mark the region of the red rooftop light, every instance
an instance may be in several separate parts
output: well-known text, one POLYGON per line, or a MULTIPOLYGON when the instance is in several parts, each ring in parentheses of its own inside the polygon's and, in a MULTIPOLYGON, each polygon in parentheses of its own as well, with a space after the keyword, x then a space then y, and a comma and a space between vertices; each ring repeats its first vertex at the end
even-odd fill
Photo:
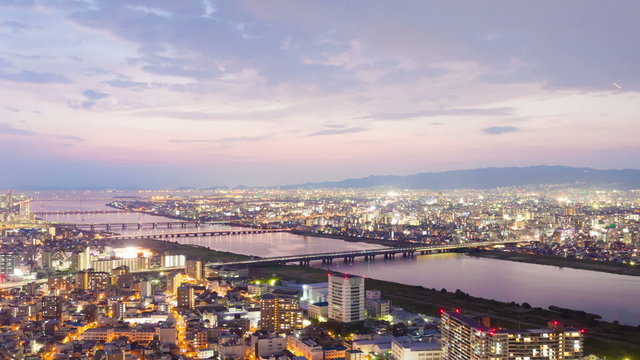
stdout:
POLYGON ((582 328, 584 329, 580 329, 580 333, 585 334, 586 333, 586 329, 582 328))
POLYGON ((461 313, 461 310, 458 308, 456 308, 455 311, 457 313, 461 313))
POLYGON ((440 314, 444 314, 445 313, 445 309, 444 308, 440 308, 439 310, 440 314))

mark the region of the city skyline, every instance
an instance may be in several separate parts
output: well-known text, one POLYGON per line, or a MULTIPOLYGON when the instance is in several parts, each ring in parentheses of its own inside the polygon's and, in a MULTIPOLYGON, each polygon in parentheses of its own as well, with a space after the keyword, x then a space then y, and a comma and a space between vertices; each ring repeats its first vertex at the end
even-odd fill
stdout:
POLYGON ((640 130, 634 116, 640 108, 636 67, 640 52, 628 38, 640 28, 633 16, 640 8, 636 2, 579 2, 516 4, 497 1, 482 3, 375 2, 342 4, 338 2, 223 3, 205 0, 178 3, 167 1, 143 2, 80 1, 76 2, 17 1, 1 2, 0 29, 0 92, 0 147, 11 170, 3 180, 4 186, 123 187, 279 185, 362 177, 377 174, 406 174, 493 166, 566 165, 598 168, 640 168, 640 150, 634 135, 640 130))

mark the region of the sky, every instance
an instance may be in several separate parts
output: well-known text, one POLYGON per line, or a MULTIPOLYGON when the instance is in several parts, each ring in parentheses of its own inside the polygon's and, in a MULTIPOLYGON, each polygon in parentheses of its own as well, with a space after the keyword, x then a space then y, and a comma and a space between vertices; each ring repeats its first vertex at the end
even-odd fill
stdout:
POLYGON ((359 1, 73 0, 0 0, 0 187, 150 187, 290 184, 386 174, 404 174, 495 166, 564 165, 600 168, 640 168, 640 92, 639 2, 573 0, 505 1, 359 1))

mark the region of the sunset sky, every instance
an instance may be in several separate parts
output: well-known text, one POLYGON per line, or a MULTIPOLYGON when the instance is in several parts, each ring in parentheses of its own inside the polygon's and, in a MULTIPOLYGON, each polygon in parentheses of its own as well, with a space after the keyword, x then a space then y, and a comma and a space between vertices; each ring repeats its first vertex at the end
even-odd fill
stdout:
POLYGON ((638 45, 640 1, 260 1, 168 0, 146 1, 84 0, 0 0, 0 148, 2 163, 0 187, 61 186, 152 186, 274 185, 349 178, 378 174, 401 174, 492 166, 563 165, 603 168, 640 168, 640 49, 638 45))

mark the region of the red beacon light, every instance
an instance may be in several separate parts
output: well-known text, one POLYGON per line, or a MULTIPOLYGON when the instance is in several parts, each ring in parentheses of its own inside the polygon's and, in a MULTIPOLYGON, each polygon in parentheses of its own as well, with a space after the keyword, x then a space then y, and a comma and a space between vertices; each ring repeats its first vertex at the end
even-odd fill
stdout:
POLYGON ((444 308, 440 308, 439 310, 440 314, 444 314, 445 313, 445 309, 444 308))
POLYGON ((586 329, 582 328, 584 329, 580 329, 580 333, 583 334, 587 333, 586 332, 586 329))
POLYGON ((459 308, 455 308, 454 312, 455 311, 457 313, 461 313, 461 309, 459 308))

